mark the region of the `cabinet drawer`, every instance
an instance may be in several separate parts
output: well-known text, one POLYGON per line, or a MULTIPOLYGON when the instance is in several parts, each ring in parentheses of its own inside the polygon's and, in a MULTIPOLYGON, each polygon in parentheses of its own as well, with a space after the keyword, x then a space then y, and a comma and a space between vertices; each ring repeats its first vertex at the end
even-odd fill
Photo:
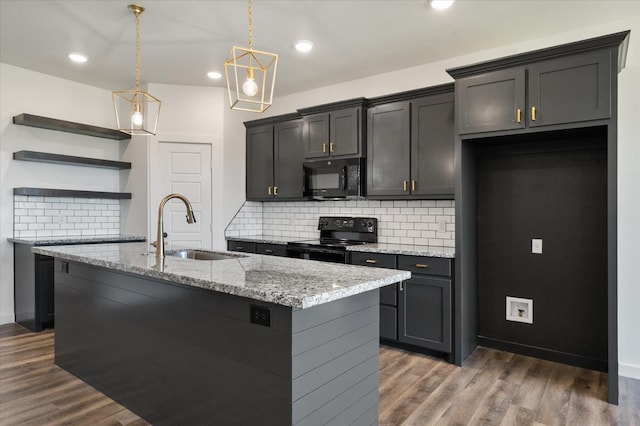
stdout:
POLYGON ((396 256, 394 255, 378 253, 352 252, 351 255, 351 264, 357 265, 396 269, 396 256))
POLYGON ((267 255, 282 256, 286 256, 286 245, 280 244, 258 243, 256 245, 256 253, 259 254, 267 255))
POLYGON ((419 256, 412 256, 400 255, 398 258, 398 264, 397 269, 410 271, 414 273, 430 275, 450 276, 452 275, 451 266, 451 259, 419 256))
POLYGON ((254 253, 256 252, 256 242, 241 241, 233 240, 228 240, 228 250, 231 251, 254 253))
POLYGON ((387 305, 397 306, 397 284, 393 284, 380 288, 380 303, 387 305))

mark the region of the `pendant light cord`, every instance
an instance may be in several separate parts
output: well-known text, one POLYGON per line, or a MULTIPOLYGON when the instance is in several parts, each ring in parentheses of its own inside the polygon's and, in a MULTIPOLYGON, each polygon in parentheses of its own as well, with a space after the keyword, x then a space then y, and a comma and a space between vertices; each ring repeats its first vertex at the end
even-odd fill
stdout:
POLYGON ((135 91, 139 93, 140 71, 140 32, 139 12, 134 12, 135 17, 136 29, 136 72, 135 91))
POLYGON ((248 0, 248 15, 249 31, 248 44, 250 51, 252 48, 252 15, 251 0, 248 0))

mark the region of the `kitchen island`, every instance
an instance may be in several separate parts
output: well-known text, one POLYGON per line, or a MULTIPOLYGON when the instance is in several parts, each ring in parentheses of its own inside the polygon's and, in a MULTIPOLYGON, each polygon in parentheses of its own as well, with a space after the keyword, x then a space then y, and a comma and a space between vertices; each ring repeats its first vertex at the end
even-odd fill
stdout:
POLYGON ((55 355, 57 364, 153 424, 285 425, 290 424, 378 424, 378 355, 379 301, 378 288, 409 278, 410 272, 256 255, 237 255, 226 260, 202 261, 170 257, 158 262, 144 243, 77 246, 33 247, 34 253, 55 257, 56 336, 55 355))

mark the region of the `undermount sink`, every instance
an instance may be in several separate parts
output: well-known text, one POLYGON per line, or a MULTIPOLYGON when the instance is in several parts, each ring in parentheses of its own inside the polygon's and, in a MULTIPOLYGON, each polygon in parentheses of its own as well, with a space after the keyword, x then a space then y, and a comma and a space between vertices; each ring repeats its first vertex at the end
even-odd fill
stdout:
POLYGON ((248 257, 244 255, 225 253, 214 252, 196 249, 180 249, 178 250, 169 250, 165 251, 165 255, 168 256, 177 257, 185 259, 204 260, 221 260, 236 259, 248 257))

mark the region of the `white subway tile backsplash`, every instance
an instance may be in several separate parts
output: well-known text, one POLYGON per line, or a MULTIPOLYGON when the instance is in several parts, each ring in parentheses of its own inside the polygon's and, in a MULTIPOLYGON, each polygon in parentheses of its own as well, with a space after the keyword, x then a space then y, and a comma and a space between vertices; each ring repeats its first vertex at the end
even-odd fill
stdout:
POLYGON ((62 197, 23 196, 14 195, 14 237, 23 238, 70 237, 84 235, 100 235, 105 234, 116 235, 120 233, 120 201, 116 199, 93 199, 62 197))
POLYGON ((246 202, 226 229, 225 236, 230 237, 248 237, 256 235, 290 237, 294 239, 318 238, 317 226, 318 217, 323 215, 370 216, 378 219, 378 239, 380 243, 401 244, 432 245, 443 247, 454 247, 455 211, 453 200, 401 200, 391 201, 369 200, 309 202, 302 201, 290 202, 246 202))

